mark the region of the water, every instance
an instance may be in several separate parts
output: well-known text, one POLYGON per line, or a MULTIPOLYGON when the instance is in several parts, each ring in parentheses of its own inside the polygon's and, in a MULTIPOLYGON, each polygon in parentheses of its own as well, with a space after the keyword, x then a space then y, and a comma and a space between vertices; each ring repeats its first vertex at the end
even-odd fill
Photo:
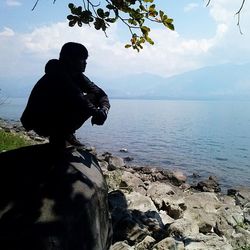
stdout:
MULTIPOLYGON (((95 146, 99 152, 108 151, 123 157, 129 156, 134 158, 133 164, 166 167, 166 168, 183 170, 188 175, 192 175, 192 173, 197 173, 203 177, 207 177, 210 175, 216 175, 224 188, 242 185, 250 186, 250 102, 208 101, 178 101, 156 100, 111 100, 111 108, 108 119, 104 126, 91 126, 89 121, 76 132, 78 137, 84 144, 95 146), (127 148, 129 153, 122 153, 118 151, 122 148, 127 148)), ((22 99, 9 99, 7 104, 0 106, 0 117, 11 119, 18 119, 24 107, 26 100, 22 99)))

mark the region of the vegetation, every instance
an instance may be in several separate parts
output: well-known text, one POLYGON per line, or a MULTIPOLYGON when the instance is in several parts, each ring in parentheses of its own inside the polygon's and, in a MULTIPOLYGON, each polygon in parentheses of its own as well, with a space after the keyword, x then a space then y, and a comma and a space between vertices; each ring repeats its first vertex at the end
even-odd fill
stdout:
POLYGON ((8 150, 10 150, 18 148, 25 146, 31 145, 31 142, 23 138, 19 135, 17 134, 4 132, 3 130, 0 130, 0 152, 8 150))
MULTIPOLYGON (((155 3, 155 0, 102 0, 98 1, 92 0, 83 0, 82 6, 77 6, 72 3, 67 4, 70 10, 70 15, 66 16, 69 22, 69 26, 73 27, 76 23, 80 28, 84 24, 90 25, 93 24, 96 30, 102 30, 105 34, 108 27, 115 22, 120 21, 129 29, 131 36, 130 42, 124 46, 127 48, 133 48, 139 52, 143 47, 144 43, 154 44, 154 41, 149 37, 150 29, 148 21, 164 25, 167 29, 174 30, 173 19, 168 16, 163 10, 159 10, 155 3)), ((238 17, 238 26, 241 33, 240 24, 240 14, 245 4, 245 0, 242 0, 240 7, 236 14, 238 17)), ((36 0, 32 10, 34 10, 40 0, 36 0)), ((207 0, 207 7, 211 2, 213 0, 207 0)), ((53 0, 54 4, 57 0, 53 0)))

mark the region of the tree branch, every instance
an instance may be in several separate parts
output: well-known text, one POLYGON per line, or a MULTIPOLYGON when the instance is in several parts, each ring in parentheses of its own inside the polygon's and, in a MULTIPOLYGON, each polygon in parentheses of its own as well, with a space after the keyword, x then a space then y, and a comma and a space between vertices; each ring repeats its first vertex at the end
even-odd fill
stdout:
POLYGON ((39 1, 40 0, 37 0, 34 5, 32 9, 32 11, 35 9, 39 1))

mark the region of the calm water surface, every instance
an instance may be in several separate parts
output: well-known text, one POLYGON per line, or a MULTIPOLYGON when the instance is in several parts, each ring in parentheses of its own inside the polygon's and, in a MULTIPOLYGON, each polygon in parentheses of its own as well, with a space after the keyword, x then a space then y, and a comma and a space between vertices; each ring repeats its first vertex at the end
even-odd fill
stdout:
MULTIPOLYGON (((250 102, 208 101, 178 101, 156 100, 111 100, 111 108, 108 119, 104 126, 91 126, 89 121, 77 131, 77 135, 83 143, 95 146, 99 152, 108 151, 123 157, 129 156, 134 158, 133 164, 160 166, 173 169, 182 169, 188 176, 195 172, 204 177, 211 175, 216 175, 225 188, 240 185, 245 185, 250 186, 250 102), (127 148, 129 153, 122 153, 118 151, 122 148, 127 148)), ((9 99, 5 105, 0 106, 0 117, 17 120, 19 118, 26 102, 24 99, 9 99)))

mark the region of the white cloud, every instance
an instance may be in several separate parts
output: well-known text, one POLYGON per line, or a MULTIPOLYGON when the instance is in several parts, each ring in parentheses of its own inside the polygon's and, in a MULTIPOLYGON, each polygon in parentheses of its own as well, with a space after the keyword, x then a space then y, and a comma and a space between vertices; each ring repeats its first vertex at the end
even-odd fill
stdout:
POLYGON ((198 7, 200 6, 196 3, 190 3, 184 7, 184 12, 189 12, 193 10, 198 7))
POLYGON ((239 9, 241 5, 242 1, 240 0, 237 1, 233 0, 218 0, 214 1, 211 1, 211 6, 209 6, 210 15, 214 19, 217 24, 217 41, 213 47, 210 51, 210 57, 208 57, 203 61, 206 63, 214 64, 215 62, 220 63, 226 63, 230 62, 239 63, 250 62, 250 49, 249 45, 250 39, 250 27, 249 18, 250 12, 250 2, 246 1, 243 9, 241 14, 240 25, 244 35, 241 35, 237 25, 237 16, 234 15, 239 9))
POLYGON ((20 1, 14 0, 6 0, 6 5, 13 7, 12 6, 14 7, 23 5, 22 4, 20 1))
POLYGON ((1 38, 6 37, 11 37, 15 35, 14 31, 11 29, 7 27, 4 27, 3 31, 0 32, 0 38, 3 37, 1 38))
POLYGON ((116 25, 109 30, 109 38, 106 38, 102 32, 95 31, 93 28, 86 27, 80 28, 69 28, 66 23, 57 23, 50 26, 39 27, 30 33, 22 34, 18 34, 13 37, 9 37, 5 47, 0 53, 7 54, 10 59, 9 67, 5 63, 4 70, 1 74, 19 74, 17 75, 41 74, 46 61, 51 58, 57 58, 61 47, 65 42, 74 41, 85 44, 89 50, 90 54, 87 71, 91 75, 102 77, 114 77, 128 74, 148 72, 149 73, 167 76, 198 68, 202 66, 202 60, 220 37, 218 35, 210 39, 201 39, 197 40, 193 39, 185 39, 176 32, 173 32, 166 29, 152 30, 152 37, 155 41, 155 46, 145 45, 145 49, 138 53, 133 50, 124 48, 124 44, 117 39, 116 25), (14 50, 9 47, 9 44, 13 44, 14 50), (17 68, 17 70, 13 72, 13 68, 17 68))
POLYGON ((31 73, 35 71, 35 67, 34 62, 41 67, 41 62, 45 63, 49 58, 57 58, 61 47, 65 42, 74 41, 85 44, 88 49, 90 54, 87 71, 90 74, 105 77, 114 77, 129 74, 147 72, 167 76, 199 67, 201 65, 193 58, 206 52, 211 45, 211 41, 202 40, 198 41, 194 40, 186 40, 180 37, 178 33, 170 31, 166 29, 162 30, 152 30, 152 36, 155 41, 155 46, 145 45, 146 48, 139 53, 133 50, 124 48, 124 44, 117 39, 116 25, 109 30, 108 38, 101 32, 88 27, 78 28, 69 28, 66 23, 57 23, 50 26, 40 27, 27 34, 20 34, 17 39, 20 43, 20 55, 23 61, 26 61, 26 64, 22 64, 22 68, 26 65, 27 69, 23 69, 23 72, 31 73))
MULTIPOLYGON (((212 17, 217 23, 217 29, 211 37, 206 39, 202 38, 197 39, 193 38, 186 39, 180 34, 164 29, 152 29, 151 36, 155 42, 155 46, 145 45, 145 49, 138 53, 133 50, 124 48, 124 44, 118 37, 117 26, 115 25, 108 30, 108 39, 101 31, 97 31, 87 26, 80 28, 69 28, 67 23, 62 22, 36 28, 32 32, 19 34, 9 28, 5 28, 0 33, 0 53, 2 59, 0 63, 0 75, 5 76, 35 75, 39 76, 43 73, 44 65, 50 58, 57 58, 61 47, 65 42, 74 41, 85 44, 89 51, 90 56, 88 60, 87 73, 91 76, 104 77, 102 78, 114 77, 129 74, 146 72, 163 76, 168 76, 199 68, 204 66, 217 64, 227 62, 249 61, 250 55, 249 40, 250 42, 250 33, 242 36, 238 32, 234 16, 234 11, 238 7, 230 4, 235 0, 215 0, 208 10, 212 17), (224 17, 219 16, 226 12, 224 17)), ((246 24, 246 14, 242 14, 242 29, 246 28, 250 24, 246 24)), ((188 28, 192 29, 191 24, 188 28)))

